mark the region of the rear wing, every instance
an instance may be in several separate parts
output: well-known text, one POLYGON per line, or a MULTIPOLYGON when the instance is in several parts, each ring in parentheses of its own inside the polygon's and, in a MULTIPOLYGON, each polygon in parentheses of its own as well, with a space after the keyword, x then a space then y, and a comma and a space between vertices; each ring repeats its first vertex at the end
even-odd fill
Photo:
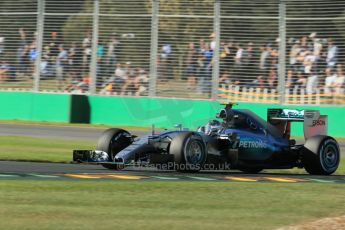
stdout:
POLYGON ((328 123, 328 115, 321 115, 319 110, 308 110, 286 109, 268 109, 267 116, 267 121, 278 128, 283 134, 290 136, 290 122, 304 122, 304 135, 305 139, 317 135, 327 135, 328 123))

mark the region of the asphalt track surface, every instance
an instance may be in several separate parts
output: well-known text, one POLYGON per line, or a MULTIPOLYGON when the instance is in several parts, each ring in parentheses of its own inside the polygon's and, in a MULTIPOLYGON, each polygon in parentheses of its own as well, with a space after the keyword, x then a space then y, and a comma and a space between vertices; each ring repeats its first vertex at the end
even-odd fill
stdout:
MULTIPOLYGON (((253 182, 309 182, 332 183, 345 183, 345 175, 319 176, 313 176, 306 174, 281 174, 277 173, 273 174, 268 173, 252 174, 244 174, 237 171, 202 171, 198 173, 180 173, 173 171, 166 171, 149 168, 131 168, 119 171, 108 170, 99 165, 64 164, 54 163, 20 162, 4 161, 0 161, 0 179, 50 179, 105 180, 164 180, 168 181, 183 180, 210 181, 230 181, 253 182)), ((104 130, 104 128, 65 127, 48 125, 26 125, 0 124, 0 136, 25 136, 47 138, 88 140, 96 142, 97 139, 104 130)), ((340 143, 342 154, 343 156, 345 152, 345 142, 340 143)), ((138 136, 146 132, 140 131, 132 132, 138 136)))
POLYGON ((131 180, 150 181, 203 181, 226 182, 254 182, 263 183, 267 182, 276 183, 330 183, 345 184, 345 175, 321 176, 314 176, 306 174, 286 174, 274 173, 246 174, 236 171, 202 171, 198 173, 181 173, 173 171, 166 171, 149 168, 132 168, 116 171, 106 169, 99 165, 62 164, 58 163, 17 162, 7 161, 0 161, 0 179, 6 179, 23 180, 27 179, 34 180, 64 180, 81 181, 92 180, 115 181, 131 180))

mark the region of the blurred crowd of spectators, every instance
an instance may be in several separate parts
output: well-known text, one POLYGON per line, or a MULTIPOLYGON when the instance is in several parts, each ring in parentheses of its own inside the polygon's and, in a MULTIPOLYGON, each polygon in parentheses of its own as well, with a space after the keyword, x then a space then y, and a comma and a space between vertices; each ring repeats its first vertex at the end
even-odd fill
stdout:
MULTIPOLYGON (((343 93, 345 78, 343 71, 343 67, 339 62, 339 48, 334 42, 332 38, 319 38, 317 33, 313 33, 297 38, 288 38, 287 45, 286 82, 285 87, 291 91, 299 92, 302 90, 308 94, 319 92, 329 94, 334 92, 339 93, 343 93)), ((279 46, 280 40, 278 37, 275 41, 262 44, 257 44, 250 42, 243 44, 232 40, 228 41, 222 41, 220 45, 220 84, 225 85, 240 86, 260 88, 276 89, 278 84, 278 72, 279 46)), ((210 34, 209 41, 200 40, 198 45, 192 42, 188 46, 188 50, 185 56, 185 76, 187 76, 189 88, 196 88, 199 92, 204 93, 211 87, 207 84, 211 82, 213 59, 213 52, 215 48, 214 34, 210 34)))
MULTIPOLYGON (((67 44, 63 43, 57 32, 52 32, 44 41, 41 58, 40 71, 40 80, 54 80, 58 90, 61 90, 76 93, 83 93, 88 91, 91 82, 90 71, 90 67, 92 51, 92 45, 91 32, 87 32, 84 38, 80 43, 74 42, 67 44)), ((106 42, 97 46, 97 86, 102 94, 117 94, 121 95, 125 94, 138 95, 138 96, 147 94, 147 87, 148 77, 147 70, 142 68, 132 67, 131 62, 121 63, 118 62, 118 52, 120 44, 120 37, 115 33, 110 35, 106 42)), ((0 37, 0 58, 1 62, 0 69, 0 82, 5 81, 19 81, 34 77, 35 73, 35 63, 37 56, 37 34, 30 35, 21 27, 18 32, 19 34, 19 41, 16 50, 16 58, 9 59, 4 55, 5 37, 0 37)), ((123 34, 121 36, 134 36, 131 34, 123 34)))
MULTIPOLYGON (((316 32, 296 38, 291 38, 287 40, 286 88, 296 92, 304 91, 308 94, 319 92, 328 94, 343 92, 345 79, 342 66, 339 62, 339 49, 332 38, 320 38, 316 32)), ((220 45, 220 84, 225 85, 277 89, 278 80, 279 38, 274 41, 260 44, 252 42, 241 43, 234 40, 222 41, 220 45)), ((40 72, 41 79, 55 80, 58 90, 82 93, 88 91, 91 80, 89 75, 92 50, 91 32, 86 32, 83 41, 64 44, 57 32, 52 32, 44 40, 41 59, 40 72)), ((214 52, 216 47, 215 34, 213 33, 206 39, 201 39, 197 42, 191 42, 184 48, 177 52, 171 44, 164 44, 160 46, 157 65, 158 82, 166 82, 175 78, 174 68, 179 64, 173 63, 177 56, 183 56, 183 64, 182 79, 186 81, 188 89, 203 94, 209 94, 211 89, 214 52)), ((132 66, 131 59, 124 63, 119 62, 119 49, 123 35, 111 34, 104 42, 99 44, 97 48, 97 86, 101 94, 134 95, 147 95, 149 77, 148 70, 140 67, 132 66)), ((6 57, 5 37, 0 37, 0 81, 14 81, 18 79, 25 79, 35 74, 35 63, 37 56, 37 43, 36 34, 31 35, 31 39, 29 39, 26 31, 21 27, 18 32, 19 39, 17 43, 15 60, 9 61, 6 57)), ((133 34, 126 34, 125 36, 136 36, 133 34)))

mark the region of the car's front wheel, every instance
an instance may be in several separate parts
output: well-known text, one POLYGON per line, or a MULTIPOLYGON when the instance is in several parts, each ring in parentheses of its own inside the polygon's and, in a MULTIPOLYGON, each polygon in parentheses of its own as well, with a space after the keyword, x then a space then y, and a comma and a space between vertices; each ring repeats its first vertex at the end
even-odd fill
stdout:
MULTIPOLYGON (((108 154, 110 162, 114 161, 116 154, 131 144, 132 142, 131 134, 127 131, 122 129, 112 128, 105 131, 104 131, 98 140, 96 148, 96 150, 100 150, 105 152, 108 154)), ((112 169, 116 170, 121 168, 120 165, 112 164, 102 164, 102 166, 108 169, 112 169)))
POLYGON ((203 166, 206 160, 207 153, 206 152, 206 148, 203 140, 200 135, 193 132, 186 132, 180 134, 172 139, 169 150, 170 154, 174 155, 175 168, 177 171, 188 172, 196 172, 200 170, 203 166))

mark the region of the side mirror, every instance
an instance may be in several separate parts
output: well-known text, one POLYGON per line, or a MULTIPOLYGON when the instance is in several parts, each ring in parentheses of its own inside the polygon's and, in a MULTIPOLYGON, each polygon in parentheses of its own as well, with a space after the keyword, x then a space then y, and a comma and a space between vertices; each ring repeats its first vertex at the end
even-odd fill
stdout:
POLYGON ((180 131, 182 131, 182 124, 176 124, 174 127, 178 129, 180 131))

